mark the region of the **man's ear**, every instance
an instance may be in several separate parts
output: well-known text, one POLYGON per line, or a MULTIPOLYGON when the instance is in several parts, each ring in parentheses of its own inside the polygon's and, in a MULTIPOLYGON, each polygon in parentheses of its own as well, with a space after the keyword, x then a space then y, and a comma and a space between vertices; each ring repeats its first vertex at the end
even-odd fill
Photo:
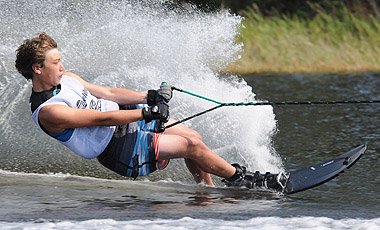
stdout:
POLYGON ((40 64, 33 64, 32 67, 33 71, 37 74, 40 75, 41 74, 41 70, 42 68, 40 64))

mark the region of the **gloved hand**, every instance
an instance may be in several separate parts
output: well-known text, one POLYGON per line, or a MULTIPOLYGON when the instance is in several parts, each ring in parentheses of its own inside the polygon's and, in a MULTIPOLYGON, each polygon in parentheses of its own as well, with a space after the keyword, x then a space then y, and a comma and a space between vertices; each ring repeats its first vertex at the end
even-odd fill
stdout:
POLYGON ((159 120, 165 123, 168 122, 169 118, 169 107, 167 104, 163 103, 164 104, 159 104, 147 107, 144 107, 142 110, 143 117, 146 122, 149 122, 153 120, 159 120))
POLYGON ((162 103, 163 102, 164 102, 168 103, 172 97, 172 90, 171 86, 166 83, 162 83, 160 86, 160 89, 156 90, 149 90, 148 92, 147 103, 149 106, 162 103))

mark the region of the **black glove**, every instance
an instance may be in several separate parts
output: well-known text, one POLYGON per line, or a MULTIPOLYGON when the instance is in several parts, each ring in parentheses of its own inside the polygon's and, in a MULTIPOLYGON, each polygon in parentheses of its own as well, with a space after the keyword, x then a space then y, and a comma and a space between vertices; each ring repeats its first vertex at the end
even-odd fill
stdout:
POLYGON ((164 102, 168 103, 172 97, 172 90, 171 86, 166 83, 162 83, 160 86, 160 89, 156 90, 149 90, 148 93, 147 99, 147 103, 149 106, 162 103, 163 102, 164 102))
POLYGON ((153 105, 153 106, 143 108, 142 111, 143 117, 146 122, 149 122, 153 120, 159 120, 165 123, 168 122, 169 118, 169 107, 168 105, 164 103, 164 104, 153 105))

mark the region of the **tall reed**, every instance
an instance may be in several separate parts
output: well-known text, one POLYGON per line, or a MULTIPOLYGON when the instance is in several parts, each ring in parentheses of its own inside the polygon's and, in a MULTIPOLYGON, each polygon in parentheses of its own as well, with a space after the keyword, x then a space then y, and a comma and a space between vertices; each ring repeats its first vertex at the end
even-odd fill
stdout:
POLYGON ((244 42, 244 51, 240 60, 229 67, 229 71, 241 73, 270 72, 339 72, 380 71, 380 21, 371 15, 358 15, 349 11, 347 8, 336 9, 334 14, 329 14, 321 9, 316 8, 317 13, 316 16, 310 19, 301 18, 296 16, 289 17, 282 15, 277 15, 269 17, 265 17, 256 7, 251 7, 245 13, 245 18, 238 42, 244 42))

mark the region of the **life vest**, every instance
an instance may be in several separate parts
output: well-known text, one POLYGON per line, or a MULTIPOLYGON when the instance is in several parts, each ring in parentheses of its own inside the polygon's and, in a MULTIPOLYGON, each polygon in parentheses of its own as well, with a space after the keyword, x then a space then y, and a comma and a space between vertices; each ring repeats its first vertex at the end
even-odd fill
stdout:
POLYGON ((56 139, 75 153, 85 158, 91 159, 96 157, 102 153, 111 139, 115 129, 115 126, 96 126, 77 128, 69 128, 59 133, 53 133, 49 132, 40 124, 38 116, 41 109, 42 108, 47 105, 63 105, 79 109, 93 109, 103 112, 108 111, 119 110, 119 105, 112 101, 97 98, 90 93, 77 79, 67 76, 63 76, 59 85, 43 92, 32 92, 30 99, 30 103, 32 112, 32 118, 39 128, 49 135, 56 139))

